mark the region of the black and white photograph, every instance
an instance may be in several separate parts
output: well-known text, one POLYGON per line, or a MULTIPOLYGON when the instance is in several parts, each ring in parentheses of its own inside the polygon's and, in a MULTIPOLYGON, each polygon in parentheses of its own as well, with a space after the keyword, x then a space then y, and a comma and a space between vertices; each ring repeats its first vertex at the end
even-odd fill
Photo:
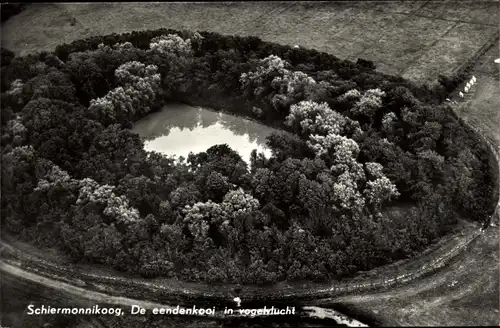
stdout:
POLYGON ((128 328, 401 327, 500 326, 500 0, 406 0, 343 1, 59 2, 1 2, 0 114, 0 328, 128 328))

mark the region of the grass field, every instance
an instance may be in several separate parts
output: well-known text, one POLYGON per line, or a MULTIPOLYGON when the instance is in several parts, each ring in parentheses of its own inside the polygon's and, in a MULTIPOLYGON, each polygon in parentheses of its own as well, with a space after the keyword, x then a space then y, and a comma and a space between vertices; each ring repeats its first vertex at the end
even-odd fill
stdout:
MULTIPOLYGON (((229 3, 166 3, 34 4, 2 25, 2 46, 21 54, 42 50, 52 50, 56 45, 93 35, 128 32, 135 29, 152 29, 164 27, 214 31, 226 34, 255 35, 265 40, 288 44, 296 44, 329 52, 341 58, 355 59, 359 57, 373 60, 381 72, 400 75, 414 81, 425 82, 434 81, 438 74, 448 74, 455 71, 465 61, 473 56, 498 31, 499 1, 392 1, 383 3, 377 2, 282 3, 278 2, 251 3, 247 2, 229 3)), ((429 277, 386 292, 331 300, 374 319, 380 325, 499 325, 499 235, 498 226, 490 228, 449 266, 429 277)), ((498 68, 492 61, 500 57, 499 48, 494 45, 478 62, 472 73, 478 80, 475 90, 463 99, 455 97, 457 110, 464 119, 478 128, 496 147, 500 147, 500 88, 498 68)))
POLYGON ((495 58, 500 58, 500 50, 498 46, 492 46, 486 54, 481 57, 470 75, 475 75, 478 81, 470 93, 465 95, 464 101, 457 97, 455 98, 458 102, 457 110, 462 118, 477 128, 500 150, 500 72, 499 65, 494 63, 495 58))
POLYGON ((474 55, 487 40, 498 31, 499 1, 404 1, 374 2, 236 2, 190 3, 68 3, 34 4, 17 16, 7 21, 2 28, 2 45, 20 54, 42 50, 52 50, 56 45, 94 35, 125 32, 142 29, 155 29, 161 27, 214 31, 226 34, 255 35, 265 40, 286 44, 296 44, 332 53, 339 57, 355 60, 359 57, 373 60, 381 72, 400 75, 415 81, 428 82, 434 81, 438 74, 450 74, 466 60, 474 55))

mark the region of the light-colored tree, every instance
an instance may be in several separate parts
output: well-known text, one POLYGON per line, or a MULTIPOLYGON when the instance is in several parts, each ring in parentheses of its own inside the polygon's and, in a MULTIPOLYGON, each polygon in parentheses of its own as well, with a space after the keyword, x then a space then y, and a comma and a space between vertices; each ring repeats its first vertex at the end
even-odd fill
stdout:
POLYGON ((260 205, 258 200, 251 195, 247 193, 241 188, 228 192, 224 197, 223 201, 221 205, 224 212, 228 214, 229 218, 235 218, 237 215, 244 214, 254 211, 258 209, 260 205))
POLYGON ((125 196, 116 196, 114 192, 115 187, 108 185, 99 185, 94 179, 86 178, 79 181, 80 186, 78 197, 76 201, 76 205, 84 205, 89 203, 93 203, 105 205, 103 212, 103 214, 111 217, 119 222, 130 223, 138 221, 140 219, 138 210, 129 205, 128 200, 125 196))
POLYGON ((17 96, 21 94, 23 89, 24 84, 21 79, 17 79, 12 82, 10 87, 8 91, 7 89, 7 94, 15 96, 17 96))
POLYGON ((331 109, 326 102, 320 103, 319 104, 313 101, 302 101, 296 104, 295 104, 290 107, 290 114, 286 117, 285 122, 288 126, 295 127, 300 126, 300 132, 307 134, 319 134, 324 136, 328 134, 340 134, 344 132, 344 130, 348 123, 349 119, 337 112, 331 109))
POLYGON ((391 199, 392 197, 396 197, 400 195, 395 186, 387 177, 383 176, 372 181, 368 181, 365 188, 364 193, 365 197, 368 202, 378 208, 386 201, 391 199))
POLYGON ((42 175, 38 181, 38 184, 34 191, 45 191, 49 189, 56 184, 71 183, 77 187, 76 181, 72 179, 66 171, 61 170, 59 166, 52 164, 50 169, 43 177, 42 175))
POLYGON ((214 222, 218 220, 223 217, 228 216, 224 212, 219 203, 216 203, 211 200, 206 201, 208 202, 198 202, 193 205, 186 205, 182 211, 185 215, 184 218, 184 222, 189 223, 198 222, 196 221, 203 220, 210 222, 208 223, 214 222))
POLYGON ((162 53, 173 54, 177 56, 192 56, 193 51, 190 38, 185 40, 176 34, 169 34, 167 35, 162 35, 158 37, 151 39, 150 46, 150 50, 156 52, 162 53))
POLYGON ((7 122, 6 123, 6 133, 11 135, 10 136, 15 140, 14 145, 15 146, 20 146, 21 143, 26 140, 28 132, 27 128, 22 124, 21 116, 17 115, 15 117, 7 122))
POLYGON ((382 129, 387 132, 391 130, 394 123, 397 119, 397 117, 395 113, 394 112, 390 112, 386 114, 385 114, 382 119, 382 129))
POLYGON ((352 139, 336 134, 328 134, 327 136, 311 135, 308 144, 316 153, 318 157, 323 155, 330 154, 330 157, 333 161, 333 165, 345 164, 347 165, 355 161, 360 151, 358 144, 352 139))
POLYGON ((278 104, 282 106, 288 106, 300 95, 304 96, 314 88, 317 83, 313 78, 302 72, 298 71, 291 71, 284 68, 282 75, 276 77, 271 81, 271 86, 277 93, 271 100, 275 108, 277 108, 278 104))
POLYGON ((366 162, 365 164, 365 168, 368 174, 375 178, 381 178, 384 176, 383 171, 383 167, 381 164, 374 162, 366 162))
POLYGON ((125 86, 130 85, 134 85, 143 80, 148 83, 159 83, 161 77, 157 74, 158 68, 154 65, 146 65, 142 63, 135 61, 131 61, 133 62, 128 62, 121 65, 115 70, 115 76, 119 84, 125 86))
POLYGON ((260 64, 255 71, 251 71, 247 73, 243 73, 240 77, 240 81, 243 89, 245 89, 252 85, 262 85, 266 79, 270 76, 283 76, 285 73, 285 67, 288 67, 289 65, 286 61, 275 55, 271 55, 261 60, 260 59, 260 64))
POLYGON ((352 89, 348 91, 343 95, 341 96, 347 99, 360 99, 362 95, 359 90, 355 89, 352 89))
POLYGON ((228 225, 236 218, 241 215, 244 215, 256 210, 259 206, 259 202, 250 195, 246 193, 240 188, 240 189, 228 192, 224 197, 222 203, 216 203, 210 200, 206 202, 198 202, 191 206, 187 204, 182 211, 184 215, 184 222, 193 235, 205 238, 208 236, 208 226, 211 222, 221 226, 224 231, 224 226, 228 225))
POLYGON ((138 112, 146 113, 150 111, 150 106, 153 102, 158 91, 161 80, 160 74, 157 73, 158 68, 153 65, 145 65, 139 62, 128 62, 119 66, 115 72, 116 79, 123 85, 110 91, 103 97, 91 100, 89 110, 99 113, 102 117, 110 123, 116 122, 119 118, 124 116, 129 118, 138 112))
POLYGON ((113 103, 112 98, 113 98, 112 93, 116 92, 119 93, 122 91, 119 91, 114 90, 109 92, 109 96, 101 97, 102 98, 92 99, 90 102, 89 111, 92 111, 98 113, 104 117, 108 120, 112 122, 116 122, 115 104, 113 103))
POLYGON ((373 89, 367 90, 357 102, 351 110, 352 113, 360 115, 364 115, 370 117, 372 117, 376 112, 382 105, 382 97, 385 96, 385 92, 384 92, 377 88, 378 89, 373 89))
POLYGON ((345 171, 337 177, 337 181, 334 183, 333 188, 334 193, 333 195, 334 199, 340 204, 340 208, 344 210, 348 210, 354 212, 361 212, 365 205, 365 201, 362 194, 359 191, 359 187, 356 181, 356 177, 353 176, 349 171, 345 171))

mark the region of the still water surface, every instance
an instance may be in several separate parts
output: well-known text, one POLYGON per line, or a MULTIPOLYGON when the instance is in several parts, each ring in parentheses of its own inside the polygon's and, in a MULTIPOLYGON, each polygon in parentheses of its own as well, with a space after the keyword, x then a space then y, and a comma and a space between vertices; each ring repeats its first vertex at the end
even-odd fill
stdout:
POLYGON ((173 155, 187 157, 190 152, 196 153, 205 151, 213 145, 226 143, 231 148, 239 153, 248 164, 252 149, 265 153, 268 158, 272 152, 265 146, 266 138, 270 134, 279 130, 263 125, 241 117, 226 114, 200 107, 194 107, 179 103, 169 103, 162 110, 150 114, 136 123, 132 130, 140 135, 145 140, 145 150, 160 152, 167 155, 173 155))

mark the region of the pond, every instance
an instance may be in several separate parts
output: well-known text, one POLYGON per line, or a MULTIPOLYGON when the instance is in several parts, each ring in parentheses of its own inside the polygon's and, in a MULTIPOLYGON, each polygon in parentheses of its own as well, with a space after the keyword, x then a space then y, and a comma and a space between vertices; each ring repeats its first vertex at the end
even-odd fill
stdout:
POLYGON ((207 108, 195 107, 180 103, 169 103, 161 110, 148 115, 134 124, 132 131, 139 134, 145 142, 145 151, 156 151, 168 155, 182 156, 186 159, 190 152, 196 153, 205 151, 214 145, 227 143, 229 147, 238 152, 245 161, 249 163, 250 155, 253 149, 264 153, 268 158, 272 153, 265 145, 266 137, 272 133, 281 131, 241 117, 222 113, 207 108))

